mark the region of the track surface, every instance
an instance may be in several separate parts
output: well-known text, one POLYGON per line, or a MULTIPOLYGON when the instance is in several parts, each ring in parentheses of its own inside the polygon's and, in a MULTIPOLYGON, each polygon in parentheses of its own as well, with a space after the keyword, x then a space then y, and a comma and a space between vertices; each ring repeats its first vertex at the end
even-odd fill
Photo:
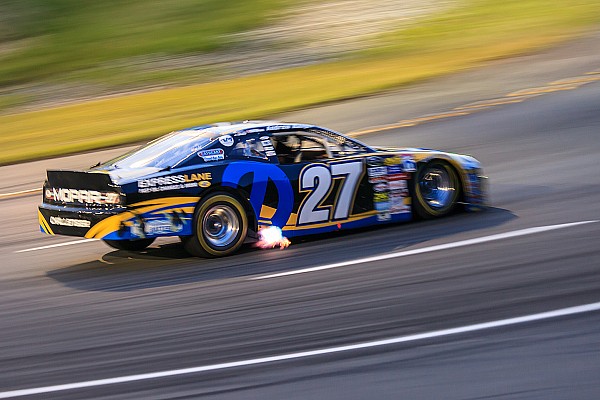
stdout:
MULTIPOLYGON (((16 253, 21 250, 73 240, 68 238, 49 238, 38 234, 35 213, 38 195, 1 200, 0 335, 0 392, 222 363, 365 342, 509 318, 600 301, 600 222, 440 251, 264 280, 251 280, 257 276, 453 242, 532 227, 600 219, 600 83, 593 83, 572 91, 558 93, 461 117, 360 138, 373 145, 423 146, 473 154, 482 161, 490 178, 492 209, 486 213, 457 215, 443 220, 391 226, 298 242, 285 251, 247 251, 226 259, 206 261, 188 257, 177 243, 164 241, 143 254, 112 251, 97 242, 16 253)), ((36 395, 30 398, 83 399, 327 399, 401 398, 412 399, 600 399, 600 311, 516 325, 358 350, 214 371, 36 395)))

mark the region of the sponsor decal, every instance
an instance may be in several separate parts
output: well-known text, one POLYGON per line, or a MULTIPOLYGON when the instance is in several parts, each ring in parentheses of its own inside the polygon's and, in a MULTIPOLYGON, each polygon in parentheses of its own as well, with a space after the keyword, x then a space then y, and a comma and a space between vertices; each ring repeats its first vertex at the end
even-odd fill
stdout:
POLYGON ((376 203, 385 202, 389 201, 390 200, 390 196, 388 192, 382 192, 380 193, 374 193, 373 201, 376 203))
POLYGON ((367 182, 375 184, 376 183, 387 182, 387 178, 384 176, 377 176, 373 177, 369 177, 367 182))
POLYGON ((408 189, 403 189, 399 190, 394 190, 390 192, 392 198, 396 198, 407 197, 408 195, 408 189))
POLYGON ((50 219, 50 224, 69 227, 85 228, 89 228, 91 226, 91 222, 87 220, 57 217, 51 216, 50 219))
POLYGON ((394 191, 390 192, 390 197, 392 200, 399 201, 403 201, 403 200, 406 196, 407 192, 401 191, 394 191))
POLYGON ((388 174, 398 174, 403 173, 403 170, 401 166, 399 165, 391 165, 387 167, 387 170, 388 174))
POLYGON ((234 144, 234 140, 232 136, 230 135, 223 135, 218 138, 219 141, 223 146, 230 147, 234 144))
POLYGON ((256 133, 260 133, 265 132, 265 129, 263 128, 251 128, 253 129, 249 129, 245 130, 246 133, 251 134, 256 133))
POLYGON ((373 204, 376 211, 389 211, 390 209, 390 202, 377 202, 373 204))
POLYGON ((268 131, 284 130, 292 128, 291 125, 271 125, 273 126, 269 126, 265 129, 268 131))
POLYGON ((162 235, 181 232, 183 229, 183 224, 174 224, 171 220, 163 219, 155 220, 145 221, 144 226, 144 233, 151 236, 162 235))
POLYGON ((174 234, 178 234, 184 231, 185 225, 185 213, 174 210, 173 212, 163 212, 162 216, 150 215, 135 215, 133 220, 126 222, 122 229, 128 229, 131 236, 140 238, 160 236, 174 234))
POLYGON ((383 164, 383 160, 381 157, 375 156, 371 156, 366 159, 367 166, 382 166, 383 164))
POLYGON ((387 221, 391 220, 391 214, 387 212, 383 212, 385 213, 378 213, 377 216, 377 220, 381 222, 382 221, 387 221))
POLYGON ((402 203, 394 203, 396 204, 392 204, 390 211, 393 214, 405 213, 410 211, 410 205, 409 205, 402 203))
POLYGON ((93 204, 105 205, 108 204, 113 205, 118 204, 120 200, 120 196, 118 193, 110 192, 101 192, 93 190, 83 190, 60 188, 49 188, 45 190, 45 198, 49 200, 57 202, 70 203, 93 204))
POLYGON ((402 162, 403 168, 405 172, 415 172, 417 169, 417 165, 413 158, 410 156, 406 156, 402 157, 402 162))
POLYGON ((387 174, 387 170, 386 167, 369 167, 371 168, 367 168, 368 176, 371 177, 385 176, 387 174))
POLYGON ((182 174, 138 180, 138 193, 144 193, 157 192, 197 187, 205 188, 211 186, 212 175, 209 171, 204 173, 182 174))
POLYGON ((376 192, 384 192, 388 190, 389 188, 388 183, 384 181, 380 182, 373 184, 373 190, 376 192))
POLYGON ((384 161, 384 165, 388 166, 392 166, 401 164, 402 163, 402 159, 400 157, 394 156, 395 157, 390 157, 385 159, 384 161))
POLYGON ((393 191, 396 190, 406 190, 407 188, 407 181, 405 180, 391 180, 389 183, 389 189, 393 191))
POLYGON ((203 160, 207 162, 212 161, 216 161, 225 159, 224 158, 224 150, 222 149, 210 149, 208 150, 203 150, 197 153, 203 160))
POLYGON ((390 181, 407 180, 409 179, 410 175, 406 173, 402 173, 400 174, 393 174, 387 175, 387 179, 390 181))
POLYGON ((274 148, 270 140, 264 140, 260 142, 263 146, 264 151, 269 152, 274 152, 274 148))

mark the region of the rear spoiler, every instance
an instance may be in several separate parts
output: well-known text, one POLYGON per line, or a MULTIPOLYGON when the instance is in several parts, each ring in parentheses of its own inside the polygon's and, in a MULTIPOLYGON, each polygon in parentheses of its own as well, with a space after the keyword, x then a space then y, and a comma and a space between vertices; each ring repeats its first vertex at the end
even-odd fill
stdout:
POLYGON ((105 191, 108 189, 119 187, 113 182, 109 174, 101 172, 91 172, 67 170, 47 170, 47 180, 50 187, 79 189, 88 190, 105 191))

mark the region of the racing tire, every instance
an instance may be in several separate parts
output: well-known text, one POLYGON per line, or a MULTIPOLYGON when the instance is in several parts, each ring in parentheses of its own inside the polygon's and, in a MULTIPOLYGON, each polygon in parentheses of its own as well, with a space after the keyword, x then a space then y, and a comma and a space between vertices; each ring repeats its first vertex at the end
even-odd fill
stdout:
POLYGON ((124 240, 103 240, 107 245, 111 247, 119 250, 132 251, 140 251, 145 249, 152 244, 155 240, 155 238, 144 238, 146 239, 124 240))
POLYGON ((413 206, 413 211, 420 219, 430 219, 447 215, 451 213, 455 210, 461 191, 460 181, 456 171, 451 165, 444 161, 438 160, 432 160, 430 162, 420 165, 412 180, 413 206))
POLYGON ((248 230, 248 215, 241 202, 235 197, 227 193, 217 192, 203 199, 196 208, 194 216, 193 235, 181 238, 185 249, 191 254, 198 257, 211 258, 226 256, 236 252, 242 245, 246 238, 248 230))

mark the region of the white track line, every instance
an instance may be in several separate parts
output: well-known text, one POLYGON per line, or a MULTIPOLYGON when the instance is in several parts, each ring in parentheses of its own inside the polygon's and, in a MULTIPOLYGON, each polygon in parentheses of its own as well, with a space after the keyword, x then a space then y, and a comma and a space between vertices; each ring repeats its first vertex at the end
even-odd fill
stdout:
POLYGON ((377 261, 408 256, 466 246, 504 239, 522 236, 587 224, 599 222, 598 220, 592 220, 555 225, 543 226, 530 228, 492 235, 450 243, 438 245, 417 249, 386 254, 369 257, 325 265, 295 270, 250 278, 247 280, 260 280, 312 272, 377 261))
POLYGON ((600 302, 594 303, 512 318, 417 334, 355 344, 267 357, 187 368, 126 376, 34 388, 0 392, 0 399, 85 388, 177 376, 202 372, 227 369, 309 357, 334 353, 371 348, 388 345, 415 341, 471 332, 555 318, 596 311, 600 311, 600 302))
POLYGON ((26 194, 38 192, 42 192, 42 188, 36 188, 34 189, 30 189, 19 191, 7 193, 0 193, 0 199, 8 197, 26 194))
POLYGON ((82 240, 78 240, 66 242, 55 244, 26 249, 15 251, 15 253, 21 253, 40 250, 65 246, 80 244, 99 240, 97 239, 80 239, 82 240))

